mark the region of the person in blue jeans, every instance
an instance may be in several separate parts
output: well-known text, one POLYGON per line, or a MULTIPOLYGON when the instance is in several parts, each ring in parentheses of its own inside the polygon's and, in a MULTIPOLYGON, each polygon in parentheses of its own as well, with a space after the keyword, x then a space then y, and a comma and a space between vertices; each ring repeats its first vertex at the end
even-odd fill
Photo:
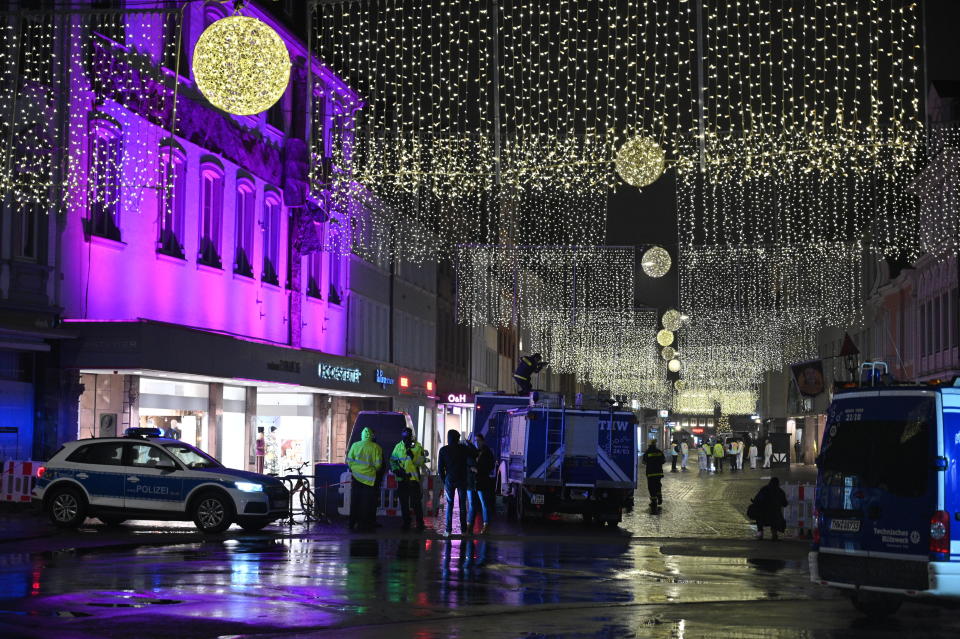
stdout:
POLYGON ((444 537, 451 534, 454 499, 455 492, 459 502, 459 514, 462 534, 469 534, 470 530, 467 524, 467 498, 469 477, 474 461, 473 447, 460 445, 460 433, 454 429, 447 433, 447 445, 441 448, 438 454, 438 474, 443 485, 446 498, 446 527, 444 531, 444 537))
POLYGON ((471 495, 468 511, 468 524, 472 531, 474 525, 476 505, 478 501, 482 517, 482 527, 479 533, 483 534, 487 532, 489 523, 489 514, 491 510, 494 486, 494 480, 492 476, 495 463, 491 449, 486 444, 482 434, 477 433, 474 437, 476 444, 475 473, 471 473, 473 481, 469 488, 471 495))

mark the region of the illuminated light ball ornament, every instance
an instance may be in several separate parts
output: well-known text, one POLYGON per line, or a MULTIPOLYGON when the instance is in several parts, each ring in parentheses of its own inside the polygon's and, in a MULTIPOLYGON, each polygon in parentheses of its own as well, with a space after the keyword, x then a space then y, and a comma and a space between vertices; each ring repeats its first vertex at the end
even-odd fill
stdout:
POLYGON ((289 82, 291 64, 288 51, 283 41, 274 29, 256 18, 234 15, 215 21, 203 31, 195 46, 192 67, 197 86, 210 103, 222 110, 237 115, 252 115, 265 111, 278 101, 283 94, 289 82))
POLYGON ((654 139, 641 136, 631 138, 621 146, 616 155, 614 163, 617 172, 624 181, 631 186, 640 187, 648 186, 659 179, 664 171, 666 162, 664 152, 654 139))
POLYGON ((658 246, 653 246, 643 253, 641 264, 644 271, 649 277, 656 278, 663 277, 670 269, 672 265, 672 260, 668 251, 658 246))
POLYGON ((662 316, 661 321, 664 328, 675 332, 681 328, 683 316, 677 309, 668 309, 662 316))
POLYGON ((673 373, 677 373, 681 371, 682 365, 680 360, 676 358, 672 358, 674 359, 669 360, 667 364, 668 370, 673 373))
POLYGON ((681 391, 685 390, 686 386, 686 382, 683 380, 676 380, 674 383, 674 387, 678 392, 681 391))
POLYGON ((678 352, 671 346, 664 347, 661 352, 661 355, 663 359, 668 361, 675 358, 678 352))
POLYGON ((668 347, 672 345, 674 341, 674 334, 671 330, 663 329, 658 332, 656 338, 659 345, 663 347, 668 347))

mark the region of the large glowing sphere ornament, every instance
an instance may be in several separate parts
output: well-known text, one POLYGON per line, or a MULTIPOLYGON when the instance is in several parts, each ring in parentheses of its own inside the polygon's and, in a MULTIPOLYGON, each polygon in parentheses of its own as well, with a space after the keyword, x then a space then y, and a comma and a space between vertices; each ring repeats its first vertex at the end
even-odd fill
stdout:
POLYGON ((674 383, 674 388, 678 391, 682 391, 686 388, 686 384, 684 380, 676 380, 674 383))
POLYGON ((682 366, 679 359, 674 358, 670 360, 667 364, 668 370, 671 372, 676 373, 680 371, 682 366))
POLYGON ((616 155, 614 163, 617 172, 627 184, 637 187, 643 187, 653 183, 663 174, 665 166, 665 157, 663 151, 656 141, 646 137, 638 136, 632 138, 622 145, 616 155))
POLYGON ((656 338, 659 345, 663 347, 671 346, 674 341, 674 333, 669 330, 663 329, 657 332, 656 338))
POLYGON ((653 246, 643 253, 641 264, 644 271, 649 277, 656 278, 663 277, 671 269, 672 261, 669 252, 658 246, 653 246))
POLYGON ((676 357, 677 352, 672 346, 666 346, 661 351, 661 355, 664 360, 670 360, 676 357))
POLYGON ((668 309, 663 315, 661 319, 664 328, 671 331, 677 331, 681 328, 682 322, 682 315, 677 309, 668 309))
POLYGON ((270 26, 255 18, 236 15, 217 20, 204 30, 195 46, 192 66, 195 80, 200 91, 215 106, 226 112, 238 115, 251 115, 265 111, 280 99, 288 85, 291 65, 288 51, 282 39, 270 26))

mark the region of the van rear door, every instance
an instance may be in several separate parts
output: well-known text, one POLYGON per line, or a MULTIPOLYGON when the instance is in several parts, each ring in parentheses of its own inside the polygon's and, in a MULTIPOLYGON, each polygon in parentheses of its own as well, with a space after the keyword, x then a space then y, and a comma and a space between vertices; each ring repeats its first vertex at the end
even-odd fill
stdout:
MULTIPOLYGON (((934 467, 938 405, 936 392, 889 390, 841 395, 831 404, 819 462, 817 505, 822 517, 820 549, 822 553, 869 557, 869 562, 850 560, 840 575, 823 575, 824 579, 867 585, 912 589, 925 588, 925 562, 928 558, 930 517, 937 507, 937 479, 934 467), (904 560, 918 563, 914 566, 905 566, 904 560)), ((828 574, 837 568, 837 560, 824 557, 828 574)))

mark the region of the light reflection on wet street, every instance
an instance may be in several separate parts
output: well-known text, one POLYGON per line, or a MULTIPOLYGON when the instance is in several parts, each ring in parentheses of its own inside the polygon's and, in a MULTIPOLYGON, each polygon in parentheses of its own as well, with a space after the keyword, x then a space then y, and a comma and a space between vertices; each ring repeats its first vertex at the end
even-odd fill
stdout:
MULTIPOLYGON (((22 557, 22 563, 7 555, 1 569, 3 598, 0 634, 11 637, 114 637, 136 628, 137 637, 308 636, 342 636, 443 637, 466 636, 517 637, 638 636, 661 637, 707 636, 758 637, 857 636, 855 616, 848 603, 807 582, 802 544, 761 547, 740 541, 673 540, 668 543, 597 538, 555 541, 542 537, 438 540, 394 535, 358 538, 273 538, 266 536, 116 551, 105 549, 22 557)), ((908 605, 895 625, 862 630, 870 636, 954 636, 960 625, 929 614, 934 608, 908 605)))
POLYGON ((387 523, 377 535, 348 535, 338 526, 288 530, 279 528, 253 536, 235 530, 222 538, 205 540, 183 528, 143 525, 111 531, 94 524, 77 533, 62 534, 42 543, 67 550, 14 551, 10 544, 0 544, 0 638, 203 637, 389 637, 393 638, 500 637, 504 638, 643 637, 681 639, 692 637, 757 638, 825 637, 956 637, 960 628, 951 611, 919 603, 906 604, 896 618, 880 624, 861 618, 841 595, 808 583, 805 544, 796 541, 758 542, 743 538, 745 523, 704 498, 711 490, 735 508, 730 491, 747 490, 730 482, 709 484, 691 478, 673 482, 672 491, 701 491, 674 510, 701 517, 712 508, 718 515, 694 526, 694 534, 641 535, 637 526, 673 526, 669 517, 657 522, 641 512, 632 513, 621 529, 594 528, 573 520, 540 522, 522 527, 499 521, 487 538, 443 539, 434 534, 402 533, 387 523), (702 533, 704 524, 724 532, 712 535, 702 533))

